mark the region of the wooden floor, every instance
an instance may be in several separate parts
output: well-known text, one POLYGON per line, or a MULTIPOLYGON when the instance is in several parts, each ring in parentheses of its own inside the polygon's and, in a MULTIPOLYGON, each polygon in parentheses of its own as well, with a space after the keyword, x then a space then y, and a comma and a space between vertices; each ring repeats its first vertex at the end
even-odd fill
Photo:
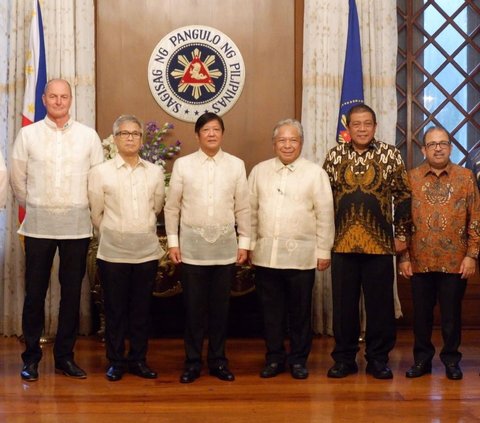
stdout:
MULTIPOLYGON (((231 369, 237 375, 234 383, 222 382, 203 372, 201 378, 189 385, 179 384, 178 378, 182 368, 183 352, 182 341, 177 339, 155 339, 150 342, 149 365, 160 373, 157 380, 145 380, 128 374, 119 382, 108 382, 104 377, 104 347, 95 337, 79 337, 76 353, 77 362, 88 372, 87 380, 72 380, 64 376, 54 374, 51 343, 44 346, 44 357, 39 367, 40 379, 32 383, 23 383, 19 376, 22 345, 16 338, 0 338, 0 422, 103 422, 136 422, 203 422, 246 422, 250 423, 271 422, 442 422, 480 422, 480 330, 465 330, 463 336, 463 361, 464 379, 460 381, 447 381, 439 357, 435 357, 433 374, 417 379, 406 379, 404 373, 411 363, 411 335, 408 330, 399 331, 397 346, 391 355, 391 366, 395 376, 393 380, 381 381, 365 375, 363 354, 359 356, 360 373, 341 380, 334 380, 326 378, 326 371, 332 363, 329 355, 334 341, 328 337, 316 337, 309 362, 310 378, 304 381, 293 380, 288 372, 267 381, 257 376, 263 362, 264 347, 261 339, 229 339, 228 349, 231 369)), ((434 335, 436 345, 440 345, 439 334, 437 330, 434 335)))

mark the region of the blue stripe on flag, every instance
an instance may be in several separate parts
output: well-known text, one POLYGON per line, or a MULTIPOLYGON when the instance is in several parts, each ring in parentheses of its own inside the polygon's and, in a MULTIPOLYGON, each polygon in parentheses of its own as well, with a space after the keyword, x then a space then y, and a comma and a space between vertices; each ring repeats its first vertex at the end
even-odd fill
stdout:
POLYGON ((349 11, 347 41, 341 98, 339 112, 337 131, 337 142, 349 142, 350 140, 346 127, 346 121, 345 117, 350 108, 355 105, 364 103, 362 62, 359 23, 355 0, 349 0, 349 11))
POLYGON ((37 0, 37 13, 38 19, 37 23, 39 28, 39 49, 40 47, 39 57, 38 72, 35 91, 35 111, 34 122, 38 121, 44 118, 46 114, 46 109, 43 103, 42 98, 43 92, 47 81, 46 62, 45 47, 43 27, 43 23, 40 5, 37 0))

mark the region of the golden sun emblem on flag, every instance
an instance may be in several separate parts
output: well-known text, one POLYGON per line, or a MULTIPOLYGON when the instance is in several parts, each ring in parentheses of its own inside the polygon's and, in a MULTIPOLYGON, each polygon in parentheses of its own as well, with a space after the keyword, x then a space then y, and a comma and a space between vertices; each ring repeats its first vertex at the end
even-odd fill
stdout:
POLYGON ((338 140, 336 140, 340 143, 349 143, 351 142, 351 138, 349 133, 346 128, 347 127, 346 116, 345 114, 342 114, 341 118, 342 130, 340 130, 338 136, 338 140))
POLYGON ((202 53, 197 47, 191 52, 192 60, 190 60, 184 55, 178 55, 178 63, 183 66, 183 69, 174 69, 170 75, 176 79, 180 79, 178 87, 178 92, 184 92, 191 87, 192 89, 192 97, 197 101, 202 95, 202 88, 213 94, 216 90, 213 80, 222 76, 222 72, 218 69, 209 69, 216 61, 215 55, 207 55, 204 61, 201 59, 202 53))

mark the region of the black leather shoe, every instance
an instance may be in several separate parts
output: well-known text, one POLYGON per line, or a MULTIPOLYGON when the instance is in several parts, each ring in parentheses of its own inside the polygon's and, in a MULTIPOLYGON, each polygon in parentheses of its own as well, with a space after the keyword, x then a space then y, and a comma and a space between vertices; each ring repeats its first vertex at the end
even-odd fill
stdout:
POLYGON ((366 367, 366 372, 367 374, 371 374, 374 378, 379 379, 391 379, 393 378, 393 374, 391 370, 385 363, 379 362, 369 362, 366 367))
POLYGON ((111 365, 108 369, 105 376, 107 380, 114 382, 114 381, 118 381, 122 379, 124 373, 124 369, 118 366, 111 365))
POLYGON ((285 366, 284 364, 273 362, 275 363, 270 363, 266 365, 260 373, 260 377, 263 378, 270 378, 275 377, 279 374, 284 372, 285 370, 285 366))
POLYGON ((209 374, 216 377, 221 380, 226 381, 234 381, 235 378, 232 372, 225 366, 218 366, 220 367, 212 368, 209 370, 209 374))
POLYGON ((31 382, 34 381, 38 380, 38 364, 39 363, 33 362, 24 365, 21 372, 21 378, 25 381, 31 382))
POLYGON ((415 378, 420 377, 426 374, 431 374, 432 368, 431 362, 418 362, 413 365, 408 371, 407 369, 405 376, 408 378, 415 378))
POLYGON ((459 365, 454 363, 450 363, 452 364, 447 364, 445 365, 446 375, 448 379, 453 380, 460 380, 463 378, 463 374, 461 369, 459 365))
POLYGON ((79 367, 73 360, 66 360, 66 361, 55 363, 55 371, 69 377, 80 379, 85 379, 87 376, 86 372, 79 367))
POLYGON ((196 379, 200 377, 200 370, 196 368, 192 367, 190 368, 186 368, 180 377, 180 383, 191 383, 195 381, 196 379))
POLYGON ((308 378, 309 374, 307 368, 302 364, 297 363, 290 366, 290 370, 291 376, 295 379, 304 379, 308 378))
POLYGON ((351 374, 359 373, 358 372, 358 367, 356 363, 350 364, 349 364, 342 362, 337 362, 328 370, 327 377, 332 378, 343 378, 351 374))
POLYGON ((128 369, 129 373, 133 374, 140 377, 148 379, 153 379, 157 378, 157 373, 149 368, 144 362, 132 362, 134 363, 129 363, 128 369))

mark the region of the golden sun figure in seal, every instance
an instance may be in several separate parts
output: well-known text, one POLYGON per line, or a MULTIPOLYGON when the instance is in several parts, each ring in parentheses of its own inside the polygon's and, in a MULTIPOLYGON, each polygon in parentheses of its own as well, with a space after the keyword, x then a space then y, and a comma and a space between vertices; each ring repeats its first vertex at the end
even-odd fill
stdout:
POLYGON ((190 60, 184 55, 178 55, 178 63, 183 66, 183 69, 176 69, 171 72, 171 76, 177 79, 180 79, 178 87, 178 92, 184 92, 190 87, 192 87, 192 97, 197 101, 202 95, 202 88, 209 92, 215 92, 216 90, 213 80, 222 76, 222 72, 218 69, 209 69, 215 62, 215 55, 208 55, 203 62, 201 58, 202 53, 197 47, 191 52, 192 56, 192 60, 190 60))

